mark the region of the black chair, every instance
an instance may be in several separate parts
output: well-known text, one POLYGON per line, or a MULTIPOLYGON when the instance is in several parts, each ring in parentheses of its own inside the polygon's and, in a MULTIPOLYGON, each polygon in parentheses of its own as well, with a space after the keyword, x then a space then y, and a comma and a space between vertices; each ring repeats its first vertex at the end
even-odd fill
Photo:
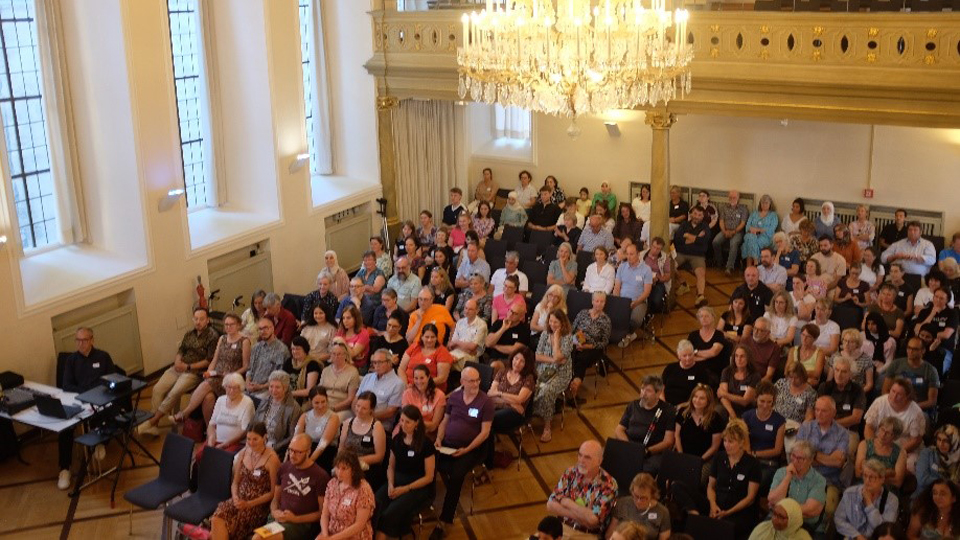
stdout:
POLYGON ((696 490, 700 486, 702 470, 702 459, 698 456, 672 451, 667 451, 663 455, 658 476, 658 481, 662 487, 667 487, 670 483, 679 482, 696 490))
MULTIPOLYGON (((938 396, 938 407, 941 413, 948 410, 960 402, 960 380, 943 380, 938 396)), ((953 367, 952 365, 951 370, 956 369, 960 369, 956 363, 959 359, 955 358, 953 367)))
POLYGON ((488 392, 493 383, 494 371, 492 366, 479 363, 475 361, 466 361, 464 367, 472 367, 478 370, 480 374, 480 389, 484 392, 488 392))
POLYGON ((538 251, 542 254, 545 248, 552 245, 555 237, 553 231, 533 230, 529 233, 528 242, 537 246, 538 246, 538 251))
POLYGON ((302 313, 306 296, 290 293, 284 293, 281 300, 281 306, 291 312, 295 317, 299 317, 302 313))
POLYGON ((684 532, 694 538, 708 538, 712 540, 735 540, 735 528, 732 522, 711 518, 705 516, 693 514, 687 514, 683 533, 684 532))
POLYGON ((592 306, 592 293, 585 292, 571 289, 567 295, 567 305, 569 317, 572 321, 581 311, 585 309, 589 310, 592 306))
MULTIPOLYGON (((543 298, 545 294, 548 287, 544 281, 540 283, 533 283, 531 286, 531 293, 530 300, 535 307, 543 298)), ((532 316, 532 310, 528 313, 532 316)))
POLYGON ((554 245, 550 245, 543 249, 541 256, 541 260, 546 264, 548 264, 557 258, 558 246, 554 245))
MULTIPOLYGON (((157 478, 147 483, 127 491, 123 498, 136 507, 153 510, 165 505, 175 497, 188 491, 193 447, 193 440, 174 433, 169 433, 165 438, 160 459, 159 474, 157 478)), ((164 537, 169 538, 169 521, 165 517, 163 525, 164 537)), ((130 535, 134 534, 132 520, 133 506, 130 510, 130 535)))
POLYGON ((492 258, 504 258, 507 251, 507 242, 503 240, 497 240, 489 237, 484 245, 484 252, 488 261, 492 258))
POLYGON ((522 242, 523 238, 524 229, 517 227, 505 226, 501 236, 501 240, 507 243, 508 248, 512 248, 517 242, 522 242))
POLYGON ((74 353, 68 352, 61 352, 57 354, 56 375, 55 373, 56 387, 59 388, 63 388, 63 378, 65 370, 66 363, 67 359, 74 353))
POLYGON ((577 272, 576 285, 578 288, 582 285, 588 266, 594 262, 594 252, 578 251, 576 257, 578 268, 577 272))
POLYGON ((502 209, 493 209, 490 214, 493 219, 495 224, 494 229, 495 230, 499 228, 500 220, 502 213, 502 209))
MULTIPOLYGON (((605 313, 610 317, 612 324, 610 343, 617 344, 631 332, 631 322, 630 318, 631 314, 630 299, 625 297, 609 295, 606 300, 605 313)), ((621 348, 621 358, 623 358, 626 349, 621 348)))
POLYGON ((197 492, 167 507, 164 514, 177 522, 198 525, 214 513, 219 503, 231 498, 231 482, 234 454, 214 447, 206 447, 198 468, 198 488, 197 492))
POLYGON ((863 319, 863 309, 857 306, 848 304, 838 304, 833 307, 830 319, 837 323, 842 331, 849 328, 859 328, 860 324, 863 319))
POLYGON ((546 264, 533 260, 522 260, 520 268, 528 278, 528 284, 546 284, 548 268, 546 264))
POLYGON ((491 269, 491 273, 495 271, 505 267, 505 258, 502 256, 492 256, 488 254, 486 259, 491 269))
POLYGON ((528 261, 536 261, 538 256, 537 246, 535 244, 523 242, 516 242, 513 248, 518 253, 521 263, 528 261))
POLYGON ((614 477, 617 482, 619 495, 624 496, 630 494, 630 485, 634 477, 641 472, 645 455, 645 448, 640 444, 633 442, 616 439, 608 438, 605 444, 602 463, 602 468, 614 477))

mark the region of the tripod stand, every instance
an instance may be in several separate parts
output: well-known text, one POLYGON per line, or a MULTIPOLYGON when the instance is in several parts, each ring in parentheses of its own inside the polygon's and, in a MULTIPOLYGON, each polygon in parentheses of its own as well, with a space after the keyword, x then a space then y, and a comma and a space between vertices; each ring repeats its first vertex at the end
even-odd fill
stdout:
POLYGON ((384 246, 387 251, 390 251, 391 242, 389 236, 389 231, 387 219, 387 199, 383 198, 375 199, 378 204, 378 208, 377 212, 381 217, 381 235, 384 240, 384 246))

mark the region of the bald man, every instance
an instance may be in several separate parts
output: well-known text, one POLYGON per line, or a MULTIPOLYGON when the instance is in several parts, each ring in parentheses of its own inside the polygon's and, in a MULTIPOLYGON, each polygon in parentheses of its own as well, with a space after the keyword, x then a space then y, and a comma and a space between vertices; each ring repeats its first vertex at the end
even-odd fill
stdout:
POLYGON ((452 525, 462 486, 466 476, 473 468, 482 463, 487 451, 486 445, 491 431, 495 409, 494 402, 480 388, 480 372, 471 366, 462 371, 460 387, 448 396, 443 419, 439 425, 435 444, 439 452, 438 471, 443 478, 446 489, 442 509, 437 526, 431 534, 430 539, 436 540, 444 537, 446 532, 452 525))
POLYGON ((561 477, 555 489, 548 499, 547 510, 563 519, 563 538, 579 540, 596 539, 607 526, 617 494, 617 481, 601 468, 603 449, 599 441, 587 440, 581 444, 578 453, 577 464, 567 469, 561 477))

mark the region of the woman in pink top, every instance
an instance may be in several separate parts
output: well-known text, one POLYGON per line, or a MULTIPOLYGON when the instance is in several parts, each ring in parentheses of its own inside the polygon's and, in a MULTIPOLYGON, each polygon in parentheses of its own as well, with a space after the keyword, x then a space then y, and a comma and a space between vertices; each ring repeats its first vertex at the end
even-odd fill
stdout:
MULTIPOLYGON (((421 412, 428 436, 432 439, 435 439, 437 429, 444 415, 446 398, 444 392, 437 388, 431 375, 428 365, 420 364, 413 369, 413 383, 405 391, 402 396, 402 406, 412 405, 418 408, 421 412)), ((399 434, 399 422, 394 432, 399 434)))
POLYGON ((491 324, 495 323, 496 321, 506 319, 510 307, 516 304, 523 304, 525 301, 522 295, 518 293, 519 285, 519 278, 515 276, 506 276, 503 288, 503 293, 495 297, 493 301, 493 310, 491 324))
POLYGON ((371 520, 375 504, 375 497, 371 487, 364 478, 359 459, 353 451, 341 451, 334 460, 333 478, 327 483, 320 522, 321 532, 318 538, 330 538, 362 540, 373 540, 373 532, 371 520))
POLYGON ((362 318, 359 310, 355 305, 350 305, 342 314, 341 321, 336 335, 343 338, 350 348, 351 356, 354 360, 354 364, 361 373, 365 373, 367 367, 369 356, 369 347, 371 336, 370 330, 364 326, 362 318))
POLYGON ((471 216, 466 212, 462 212, 458 217, 458 224, 450 230, 450 243, 455 253, 459 253, 466 243, 466 232, 472 229, 472 223, 471 216))
POLYGON ((806 291, 818 300, 825 298, 828 291, 828 286, 826 282, 820 275, 821 270, 819 262, 814 259, 808 259, 806 263, 806 291))

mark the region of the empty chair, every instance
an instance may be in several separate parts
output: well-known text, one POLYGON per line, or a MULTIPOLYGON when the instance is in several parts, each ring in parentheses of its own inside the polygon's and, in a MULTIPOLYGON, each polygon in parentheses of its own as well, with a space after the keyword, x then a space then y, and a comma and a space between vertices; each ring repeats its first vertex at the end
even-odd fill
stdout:
POLYGON ((505 226, 501 238, 501 240, 507 243, 508 248, 512 248, 516 243, 523 241, 523 229, 517 227, 505 226))
POLYGON ((489 238, 484 245, 484 252, 488 261, 492 258, 497 258, 504 259, 507 249, 507 243, 504 239, 498 240, 489 238))
MULTIPOLYGON (((170 433, 165 437, 160 459, 159 474, 157 478, 145 484, 141 485, 126 492, 123 497, 133 505, 142 508, 152 510, 166 504, 175 497, 188 491, 193 445, 193 440, 174 433, 170 433)), ((167 529, 168 519, 164 519, 164 537, 169 537, 167 529)), ((133 507, 130 508, 130 534, 132 534, 132 519, 133 507)))
POLYGON ((555 237, 552 231, 536 230, 532 230, 529 234, 528 242, 537 246, 539 253, 543 253, 546 247, 552 246, 555 237))
POLYGON ((199 465, 198 480, 198 488, 197 492, 167 507, 165 511, 165 516, 182 523, 198 525, 214 513, 219 503, 231 498, 231 482, 234 454, 214 447, 206 447, 199 465))
POLYGON ((592 306, 592 293, 585 292, 571 289, 567 295, 567 304, 569 317, 572 321, 581 310, 589 310, 592 306))
POLYGON ((500 223, 500 219, 502 214, 502 209, 492 209, 491 212, 491 216, 493 219, 495 224, 494 229, 495 231, 499 227, 500 223))
POLYGON ((577 251, 576 258, 578 266, 576 282, 575 284, 578 288, 582 285, 586 272, 588 266, 594 262, 594 253, 586 251, 577 251))
POLYGON ((492 256, 488 254, 486 259, 491 269, 491 272, 495 272, 497 270, 505 267, 505 258, 502 256, 492 256))
POLYGON ((629 441, 622 441, 618 439, 608 438, 605 443, 601 468, 614 477, 617 482, 619 496, 630 495, 630 485, 633 479, 642 469, 646 449, 640 444, 629 441))
POLYGON ((672 451, 668 451, 663 454, 658 476, 658 482, 663 486, 667 485, 674 482, 679 482, 695 488, 700 486, 702 470, 702 459, 698 456, 672 451))
POLYGON ((705 516, 693 514, 688 514, 685 521, 684 532, 690 535, 694 538, 709 538, 712 540, 735 540, 735 529, 733 523, 728 521, 711 518, 705 516))
POLYGON ((522 260, 520 268, 526 275, 530 284, 546 283, 548 269, 546 265, 535 260, 522 260))
POLYGON ((551 245, 544 248, 541 254, 541 260, 546 264, 548 264, 557 258, 558 245, 551 245))
POLYGON ((534 244, 522 242, 518 242, 514 245, 514 249, 518 254, 521 262, 532 261, 536 261, 538 256, 537 246, 534 244))
MULTIPOLYGON (((631 311, 629 298, 617 296, 608 295, 606 305, 604 311, 610 317, 612 325, 610 343, 617 344, 632 331, 631 326, 630 317, 631 311)), ((623 357, 624 349, 621 349, 621 357, 623 357)))
MULTIPOLYGON (((548 287, 545 282, 539 283, 531 284, 531 293, 530 300, 534 306, 540 302, 543 298, 545 294, 548 287)), ((528 315, 532 315, 532 311, 528 311, 528 315)))

